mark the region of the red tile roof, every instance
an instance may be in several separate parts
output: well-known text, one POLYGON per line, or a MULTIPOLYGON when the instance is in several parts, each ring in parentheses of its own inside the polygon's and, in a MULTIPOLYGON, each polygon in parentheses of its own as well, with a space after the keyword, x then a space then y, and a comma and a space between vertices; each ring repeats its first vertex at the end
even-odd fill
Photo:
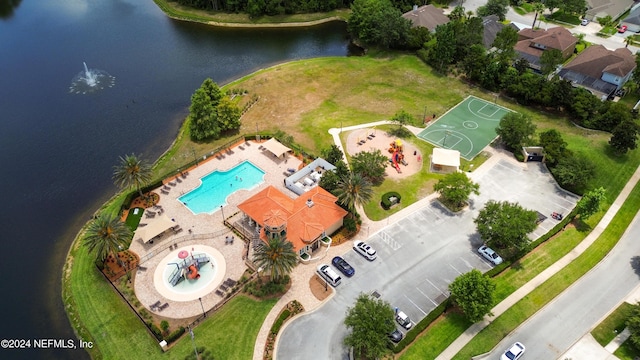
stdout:
MULTIPOLYGON (((267 224, 268 226, 277 227, 285 223, 287 228, 287 239, 293 243, 296 252, 322 235, 324 231, 343 219, 347 212, 335 203, 338 198, 317 186, 295 199, 291 199, 273 186, 269 186, 237 206, 241 211, 250 217, 263 227, 267 224), (312 206, 307 205, 310 199, 312 206)), ((265 239, 263 230, 261 238, 265 239)))

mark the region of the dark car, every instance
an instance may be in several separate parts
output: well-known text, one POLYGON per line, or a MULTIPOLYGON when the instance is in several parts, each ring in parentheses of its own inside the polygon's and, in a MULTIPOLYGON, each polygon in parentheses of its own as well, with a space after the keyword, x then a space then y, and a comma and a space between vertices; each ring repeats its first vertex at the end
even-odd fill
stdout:
POLYGON ((403 337, 403 335, 396 327, 393 331, 388 334, 388 337, 392 342, 397 343, 401 341, 403 337))
POLYGON ((349 277, 353 276, 355 272, 355 269, 346 261, 341 257, 337 256, 332 259, 332 264, 340 271, 345 275, 349 277))

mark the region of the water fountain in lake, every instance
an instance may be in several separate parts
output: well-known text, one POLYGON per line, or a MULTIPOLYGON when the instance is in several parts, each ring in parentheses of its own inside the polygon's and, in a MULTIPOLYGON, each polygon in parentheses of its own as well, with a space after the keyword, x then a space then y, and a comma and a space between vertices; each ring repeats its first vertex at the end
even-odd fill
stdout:
POLYGON ((69 92, 79 94, 91 93, 105 88, 106 87, 112 87, 115 83, 115 77, 110 75, 104 71, 95 69, 89 69, 84 61, 83 63, 84 69, 73 78, 71 86, 69 88, 69 92))

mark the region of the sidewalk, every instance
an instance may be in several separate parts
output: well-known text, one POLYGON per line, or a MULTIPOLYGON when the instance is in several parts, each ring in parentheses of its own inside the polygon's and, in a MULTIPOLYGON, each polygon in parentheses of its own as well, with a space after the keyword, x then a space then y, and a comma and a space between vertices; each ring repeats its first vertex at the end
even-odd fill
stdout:
POLYGON ((632 176, 619 195, 598 224, 588 236, 575 248, 568 254, 562 258, 517 290, 491 310, 494 316, 486 316, 482 321, 475 324, 470 327, 436 358, 436 360, 445 360, 453 358, 470 340, 495 319, 527 295, 532 291, 570 263, 584 252, 602 233, 609 224, 640 179, 640 166, 632 176))

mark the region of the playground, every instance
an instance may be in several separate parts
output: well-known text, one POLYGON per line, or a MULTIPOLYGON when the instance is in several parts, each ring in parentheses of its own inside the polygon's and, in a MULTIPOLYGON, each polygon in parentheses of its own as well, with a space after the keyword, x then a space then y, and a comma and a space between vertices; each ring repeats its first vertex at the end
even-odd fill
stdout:
POLYGON ((419 149, 412 144, 405 141, 389 135, 387 132, 373 128, 365 128, 352 131, 348 136, 346 150, 351 157, 361 151, 370 151, 379 150, 390 159, 386 170, 387 177, 391 179, 401 179, 410 176, 419 172, 422 167, 423 155, 419 149))
POLYGON ((438 147, 449 149, 458 150, 464 159, 471 160, 497 137, 495 130, 503 116, 507 114, 510 110, 495 103, 484 100, 474 96, 469 96, 429 125, 416 136, 438 147))

